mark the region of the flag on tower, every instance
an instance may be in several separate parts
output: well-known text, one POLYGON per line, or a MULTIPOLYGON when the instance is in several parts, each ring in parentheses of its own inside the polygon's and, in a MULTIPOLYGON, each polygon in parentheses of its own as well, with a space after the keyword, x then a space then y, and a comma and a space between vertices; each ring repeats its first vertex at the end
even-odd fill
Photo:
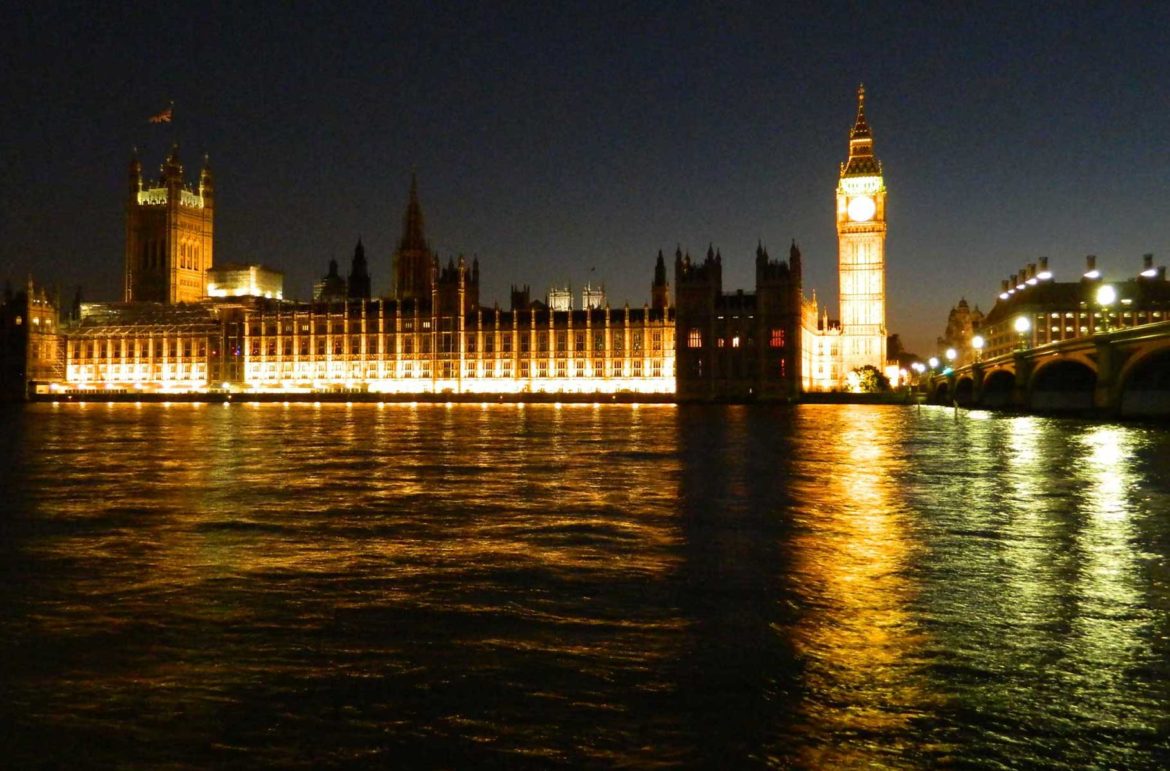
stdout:
POLYGON ((155 115, 149 117, 148 122, 151 123, 168 123, 172 122, 173 116, 173 100, 166 109, 155 115))

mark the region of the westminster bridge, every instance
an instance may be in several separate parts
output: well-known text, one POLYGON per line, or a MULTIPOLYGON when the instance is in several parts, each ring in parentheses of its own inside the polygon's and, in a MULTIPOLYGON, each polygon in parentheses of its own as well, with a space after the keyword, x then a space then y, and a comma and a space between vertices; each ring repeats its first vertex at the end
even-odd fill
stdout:
POLYGON ((963 406, 1043 412, 1071 412, 1122 417, 1170 417, 1170 320, 1035 346, 1020 345, 1016 350, 956 367, 950 372, 932 374, 926 382, 929 400, 935 403, 963 406))

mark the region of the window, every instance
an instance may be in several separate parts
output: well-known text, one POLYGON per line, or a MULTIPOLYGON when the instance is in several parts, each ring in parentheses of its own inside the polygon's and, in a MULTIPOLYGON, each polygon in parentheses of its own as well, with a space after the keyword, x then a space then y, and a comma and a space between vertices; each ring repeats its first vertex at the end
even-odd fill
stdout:
POLYGON ((785 348, 785 329, 772 329, 770 339, 770 347, 775 348, 785 348))
POLYGON ((687 343, 687 347, 693 349, 702 348, 702 335, 700 329, 692 329, 688 332, 687 343))

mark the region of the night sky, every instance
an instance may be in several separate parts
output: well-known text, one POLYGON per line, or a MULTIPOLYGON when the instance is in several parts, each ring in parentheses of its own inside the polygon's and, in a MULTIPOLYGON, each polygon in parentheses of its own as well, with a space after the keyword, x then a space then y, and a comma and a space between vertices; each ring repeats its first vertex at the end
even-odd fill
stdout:
POLYGON ((305 299, 333 256, 345 272, 359 234, 366 245, 376 293, 386 293, 412 169, 416 171, 429 240, 444 259, 462 252, 482 260, 482 302, 507 304, 509 283, 530 283, 535 297, 558 283, 604 282, 612 305, 648 302, 655 254, 681 246, 698 255, 712 242, 724 255, 724 289, 753 288, 753 252, 759 239, 779 258, 795 237, 805 256, 805 291, 836 307, 835 185, 856 110, 856 86, 866 83, 868 115, 888 186, 888 323, 915 351, 928 355, 960 295, 988 310, 1004 276, 1046 254, 1059 281, 1080 274, 1085 254, 1096 253, 1108 279, 1133 276, 1144 252, 1170 262, 1170 68, 1170 4, 1141 4, 768 3, 730 6, 631 3, 391 5, 155 3, 125 9, 116 4, 5 3, 0 13, 0 276, 83 286, 86 299, 120 299, 127 165, 134 145, 152 178, 176 138, 192 181, 205 151, 216 173, 216 261, 261 261, 286 272, 286 295, 305 299), (161 127, 146 122, 172 99, 176 121, 161 127))

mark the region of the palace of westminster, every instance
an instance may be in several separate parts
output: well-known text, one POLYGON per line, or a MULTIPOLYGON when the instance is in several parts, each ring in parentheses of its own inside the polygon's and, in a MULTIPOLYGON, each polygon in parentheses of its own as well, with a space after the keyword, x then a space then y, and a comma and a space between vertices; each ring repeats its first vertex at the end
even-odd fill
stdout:
POLYGON ((333 261, 308 302, 283 299, 283 274, 262 265, 223 263, 214 257, 215 186, 212 171, 205 161, 195 186, 186 185, 177 145, 166 159, 157 182, 147 181, 136 157, 130 164, 127 193, 123 301, 83 304, 63 320, 58 301, 30 280, 26 289, 5 299, 0 319, 4 388, 37 398, 189 394, 317 394, 334 392, 397 395, 456 394, 638 394, 683 399, 797 399, 802 392, 847 389, 850 373, 866 365, 886 369, 885 273, 886 189, 865 113, 864 90, 859 88, 857 114, 837 186, 840 319, 835 320, 802 293, 802 255, 794 242, 786 260, 773 260, 761 245, 755 252, 755 292, 723 292, 721 253, 710 248, 701 259, 677 250, 673 256, 673 296, 662 251, 656 256, 648 304, 611 308, 600 291, 588 286, 576 310, 567 291, 552 290, 544 302, 531 299, 528 287, 513 287, 508 308, 480 305, 480 262, 460 257, 443 264, 426 238, 416 182, 412 179, 401 236, 393 255, 391 296, 372 298, 369 265, 359 239, 346 277, 333 261))

